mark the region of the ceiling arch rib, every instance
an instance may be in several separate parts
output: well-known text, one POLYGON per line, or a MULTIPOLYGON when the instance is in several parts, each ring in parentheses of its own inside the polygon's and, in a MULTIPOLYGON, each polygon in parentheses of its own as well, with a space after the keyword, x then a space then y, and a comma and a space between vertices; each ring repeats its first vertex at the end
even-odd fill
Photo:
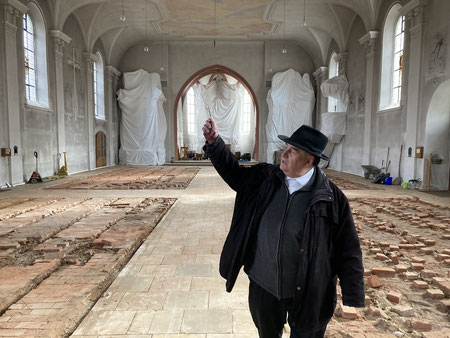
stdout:
POLYGON ((55 26, 57 30, 62 30, 67 19, 70 15, 78 9, 90 5, 95 4, 99 4, 104 2, 108 2, 108 0, 56 0, 55 11, 55 26))
POLYGON ((95 23, 96 24, 99 13, 101 12, 104 4, 100 4, 94 12, 93 16, 90 23, 88 27, 86 43, 88 50, 92 50, 97 39, 94 40, 92 37, 92 32, 94 28, 95 23))

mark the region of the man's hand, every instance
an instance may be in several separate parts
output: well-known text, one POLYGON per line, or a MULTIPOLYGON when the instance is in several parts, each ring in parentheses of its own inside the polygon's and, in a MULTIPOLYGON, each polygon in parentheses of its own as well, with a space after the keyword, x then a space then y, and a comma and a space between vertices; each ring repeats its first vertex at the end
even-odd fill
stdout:
POLYGON ((203 133, 204 136, 207 142, 211 144, 215 141, 219 134, 219 130, 217 125, 216 123, 212 117, 210 117, 210 118, 206 120, 204 125, 202 129, 203 133))

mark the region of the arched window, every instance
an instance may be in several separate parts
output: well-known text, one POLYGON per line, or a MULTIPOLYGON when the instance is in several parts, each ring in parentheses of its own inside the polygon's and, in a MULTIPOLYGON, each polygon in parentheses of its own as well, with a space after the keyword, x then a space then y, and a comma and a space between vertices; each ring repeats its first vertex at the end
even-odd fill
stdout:
MULTIPOLYGON (((339 64, 336 60, 337 55, 334 51, 330 57, 329 68, 329 77, 330 79, 334 77, 339 75, 339 64)), ((338 103, 336 98, 328 97, 328 112, 336 112, 338 103)))
POLYGON ((94 102, 94 107, 95 117, 99 119, 105 119, 105 113, 104 90, 104 75, 103 58, 98 50, 96 54, 96 59, 93 65, 93 75, 94 79, 93 80, 94 102))
POLYGON ((34 2, 30 2, 26 5, 29 7, 29 11, 23 15, 23 40, 24 56, 25 78, 25 94, 27 104, 49 108, 48 91, 48 84, 46 47, 46 30, 43 16, 38 6, 34 2))
POLYGON ((195 117, 196 119, 195 112, 195 96, 193 87, 191 87, 188 91, 186 96, 187 112, 187 121, 188 133, 191 134, 195 134, 196 132, 196 128, 195 117))
POLYGON ((401 4, 395 4, 389 11, 384 24, 382 46, 382 57, 380 97, 380 109, 386 109, 398 107, 401 103, 402 85, 403 63, 404 34, 405 28, 405 17, 400 15, 401 4))
POLYGON ((35 46, 34 31, 33 24, 31 18, 28 14, 23 14, 23 34, 25 65, 25 92, 27 101, 37 102, 37 98, 36 91, 35 56, 35 46))

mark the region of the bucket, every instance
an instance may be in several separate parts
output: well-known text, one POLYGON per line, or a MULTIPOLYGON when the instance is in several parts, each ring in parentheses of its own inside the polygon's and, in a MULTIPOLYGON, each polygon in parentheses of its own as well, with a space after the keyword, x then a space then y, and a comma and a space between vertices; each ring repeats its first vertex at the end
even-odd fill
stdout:
POLYGON ((407 188, 408 190, 408 182, 402 182, 401 184, 402 188, 406 190, 407 188))
POLYGON ((386 177, 385 181, 385 185, 392 185, 392 177, 386 177))

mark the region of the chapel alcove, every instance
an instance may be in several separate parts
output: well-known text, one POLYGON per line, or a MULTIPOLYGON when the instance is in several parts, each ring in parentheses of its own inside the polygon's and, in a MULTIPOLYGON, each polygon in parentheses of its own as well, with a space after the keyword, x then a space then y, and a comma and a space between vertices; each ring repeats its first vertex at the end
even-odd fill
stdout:
POLYGON ((204 139, 201 129, 205 121, 211 114, 217 122, 221 136, 230 147, 233 153, 250 154, 251 158, 258 159, 258 121, 259 109, 253 90, 242 76, 236 72, 224 66, 214 65, 203 69, 195 73, 184 83, 175 100, 174 117, 175 152, 177 159, 186 158, 185 151, 189 150, 190 153, 200 153, 204 143, 204 139))

